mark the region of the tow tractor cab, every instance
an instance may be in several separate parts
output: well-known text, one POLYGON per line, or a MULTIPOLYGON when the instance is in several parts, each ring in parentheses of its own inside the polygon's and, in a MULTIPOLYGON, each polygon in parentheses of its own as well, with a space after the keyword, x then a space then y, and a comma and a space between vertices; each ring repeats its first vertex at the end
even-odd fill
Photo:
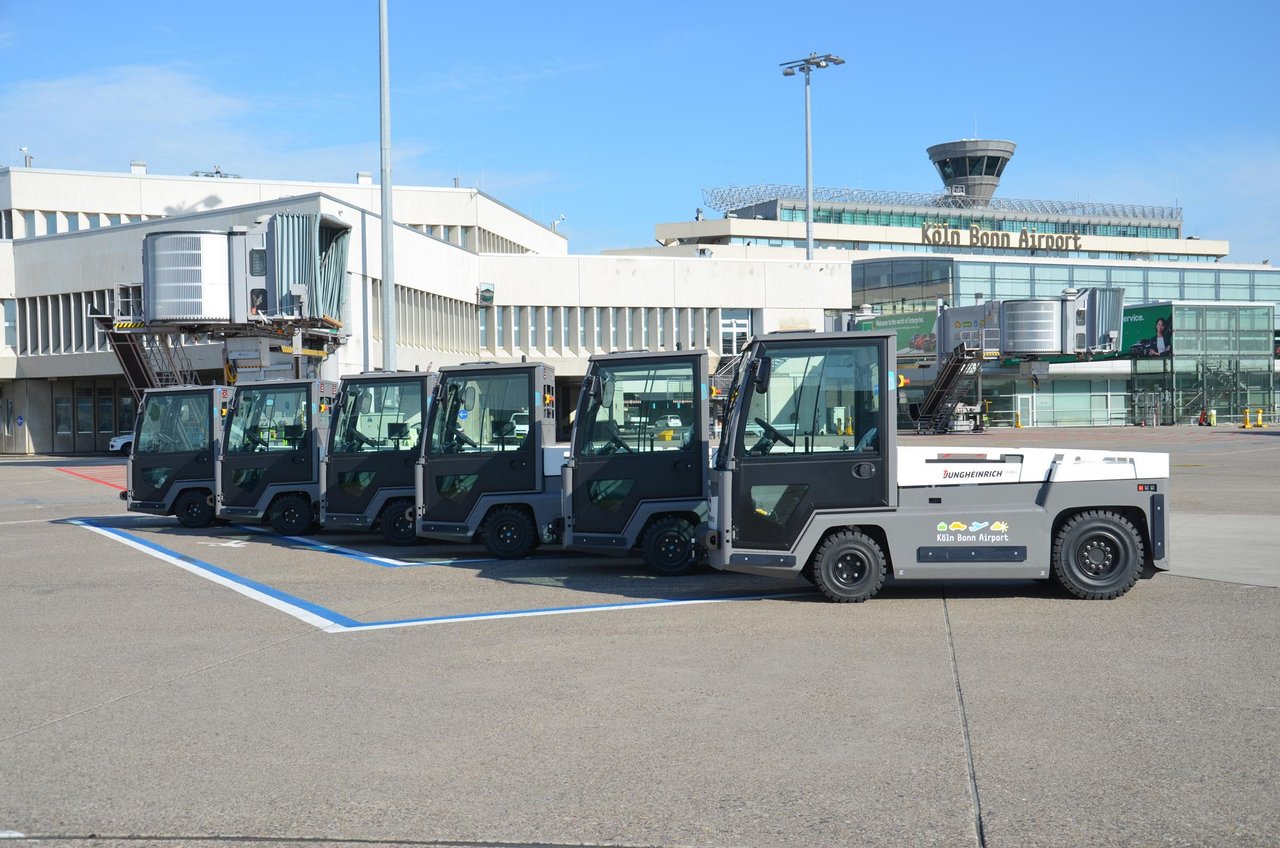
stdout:
POLYGON ((214 520, 215 463, 223 433, 223 423, 235 389, 224 386, 189 386, 147 390, 143 396, 136 426, 135 444, 127 465, 127 490, 120 494, 130 511, 161 515, 174 515, 183 526, 196 528, 208 526, 214 520))
POLYGON ((460 542, 482 541, 494 557, 521 558, 540 543, 559 540, 561 473, 566 447, 554 445, 555 411, 554 369, 539 362, 506 364, 480 363, 442 368, 434 394, 428 428, 416 474, 417 534, 428 538, 460 542))
POLYGON ((1052 578, 1080 599, 1108 599, 1124 594, 1144 572, 1168 566, 1168 454, 1039 448, 896 446, 897 397, 892 333, 788 334, 756 337, 743 358, 728 397, 724 442, 712 473, 711 517, 702 533, 714 568, 761 574, 802 573, 833 601, 858 602, 874 596, 886 579, 1052 578))
POLYGON ((223 449, 217 468, 217 516, 221 518, 267 519, 278 533, 290 536, 308 531, 316 521, 319 492, 320 455, 327 440, 331 409, 338 390, 337 382, 322 380, 283 380, 247 384, 238 388, 230 406, 223 449))
POLYGON ((705 352, 676 352, 666 353, 635 352, 609 354, 590 358, 573 430, 571 457, 564 470, 565 544, 569 549, 625 556, 638 546, 649 569, 667 576, 689 571, 697 562, 696 527, 707 518, 709 428, 707 358, 705 352))
POLYGON ((407 545, 417 540, 415 521, 415 471, 436 374, 424 372, 375 372, 342 378, 327 451, 322 463, 321 524, 327 529, 369 530, 377 526, 386 540, 394 544, 407 545))

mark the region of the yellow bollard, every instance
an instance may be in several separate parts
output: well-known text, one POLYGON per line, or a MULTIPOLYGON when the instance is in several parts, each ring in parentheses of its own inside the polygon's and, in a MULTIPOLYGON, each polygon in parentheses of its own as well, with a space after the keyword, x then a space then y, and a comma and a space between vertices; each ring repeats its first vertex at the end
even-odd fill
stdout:
POLYGON ((1020 412, 1015 412, 1015 419, 1014 428, 1021 428, 1022 426, 1021 421, 1020 412))
POLYGON ((1244 417, 1242 429, 1252 429, 1251 419, 1249 414, 1250 410, 1245 407, 1243 419, 1244 417))
POLYGON ((1265 428, 1266 425, 1263 422, 1263 409, 1259 407, 1256 411, 1256 421, 1255 428, 1265 428))

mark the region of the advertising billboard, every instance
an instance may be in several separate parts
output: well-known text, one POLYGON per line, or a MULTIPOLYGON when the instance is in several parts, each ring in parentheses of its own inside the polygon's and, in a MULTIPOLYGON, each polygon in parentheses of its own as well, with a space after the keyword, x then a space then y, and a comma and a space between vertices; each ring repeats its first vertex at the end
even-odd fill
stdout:
POLYGON ((859 330, 894 331, 897 335, 897 353, 899 357, 914 355, 935 355, 937 348, 937 311, 930 311, 876 316, 870 320, 858 322, 859 330))
POLYGON ((1121 350, 1137 356, 1164 356, 1171 355, 1173 343, 1172 305, 1168 303, 1161 304, 1147 304, 1125 307, 1122 327, 1121 350))

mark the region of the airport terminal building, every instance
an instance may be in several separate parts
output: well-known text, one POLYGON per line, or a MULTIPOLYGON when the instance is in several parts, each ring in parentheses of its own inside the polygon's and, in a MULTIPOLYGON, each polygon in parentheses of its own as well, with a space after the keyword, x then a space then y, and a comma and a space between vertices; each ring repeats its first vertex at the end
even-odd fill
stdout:
MULTIPOLYGON (((127 316, 142 299, 143 240, 156 233, 224 234, 281 215, 312 216, 347 232, 341 319, 343 343, 332 351, 328 373, 336 376, 381 368, 381 230, 379 190, 364 173, 351 184, 253 181, 212 173, 178 177, 149 174, 140 162, 125 174, 6 168, 0 174, 0 453, 87 453, 105 450, 112 435, 132 430, 135 402, 105 333, 90 314, 127 316)), ((822 328, 826 310, 851 306, 847 266, 821 265, 781 256, 709 262, 689 257, 616 257, 571 255, 564 236, 473 188, 396 187, 395 192, 396 367, 404 370, 479 360, 542 360, 556 368, 559 411, 567 417, 590 355, 617 350, 707 348, 715 360, 738 349, 749 325, 760 330, 822 328)), ((198 377, 210 383, 225 379, 223 346, 206 338, 186 337, 181 345, 198 377)))
MULTIPOLYGON (((1057 298, 1066 290, 1122 289, 1126 307, 1165 303, 1177 335, 1187 341, 1166 362, 1168 377, 1140 376, 1123 338, 1122 357, 1085 362, 1024 362, 997 356, 984 366, 983 400, 993 423, 1024 426, 1097 425, 1198 420, 1200 409, 1218 404, 1220 418, 1238 421, 1246 407, 1274 416, 1280 270, 1267 264, 1230 263, 1228 242, 1185 235, 1180 208, 1062 201, 1003 199, 993 195, 1016 147, 1008 141, 968 140, 931 146, 927 151, 944 185, 939 194, 814 189, 813 230, 815 260, 849 262, 853 305, 864 305, 882 319, 869 327, 915 327, 915 335, 934 333, 938 306, 965 307, 994 301, 1057 298)), ((657 225, 656 236, 662 246, 609 253, 745 258, 776 254, 803 256, 806 243, 806 188, 765 185, 704 190, 705 208, 722 214, 715 216, 698 209, 692 221, 657 225)), ((829 329, 863 326, 850 311, 830 310, 829 329)), ((903 345, 899 352, 908 362, 931 367, 936 356, 903 345)), ((927 369, 913 385, 927 385, 932 374, 927 369)))
MULTIPOLYGON (((994 424, 1034 426, 1186 422, 1210 401, 1220 403, 1219 419, 1232 420, 1246 404, 1274 416, 1276 303, 1280 301, 1280 268, 1230 263, 1228 242, 1184 235, 1180 208, 1000 199, 993 195, 1015 149, 1011 142, 966 140, 928 149, 944 188, 937 194, 817 189, 813 209, 814 261, 806 261, 806 200, 803 187, 767 186, 704 190, 704 206, 687 222, 656 224, 657 247, 612 250, 597 256, 571 254, 564 236, 473 188, 397 187, 394 192, 398 368, 425 368, 478 359, 541 359, 556 368, 560 410, 570 410, 589 355, 617 350, 703 348, 711 354, 713 372, 732 358, 749 335, 776 330, 852 328, 864 303, 882 321, 927 321, 939 308, 1058 296, 1066 289, 1123 288, 1125 305, 1166 304, 1179 341, 1156 377, 1128 356, 1082 361, 1027 361, 995 356, 984 365, 983 403, 994 424)), ((134 401, 105 335, 89 314, 117 314, 140 294, 144 237, 161 231, 226 232, 280 214, 313 214, 349 227, 342 343, 331 355, 339 375, 381 367, 380 190, 364 172, 352 184, 248 180, 214 171, 177 177, 154 175, 136 161, 125 174, 0 168, 0 453, 100 452, 113 434, 132 430, 134 401)), ((221 346, 195 337, 183 342, 201 379, 218 380, 225 374, 221 346)), ((916 393, 930 383, 935 352, 900 347, 916 393)))

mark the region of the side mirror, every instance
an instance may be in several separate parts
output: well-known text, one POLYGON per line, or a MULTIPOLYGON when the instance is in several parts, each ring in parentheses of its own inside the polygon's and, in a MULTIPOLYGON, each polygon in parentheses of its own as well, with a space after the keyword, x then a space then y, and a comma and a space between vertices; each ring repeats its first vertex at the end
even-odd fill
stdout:
POLYGON ((475 409, 477 401, 477 391, 475 385, 469 385, 464 389, 463 396, 463 408, 469 412, 475 409))
POLYGON ((601 380, 601 406, 612 407, 614 402, 616 387, 616 382, 612 380, 601 380))
POLYGON ((767 393, 771 375, 771 365, 772 361, 770 357, 763 357, 755 362, 754 385, 755 392, 762 394, 767 393))

